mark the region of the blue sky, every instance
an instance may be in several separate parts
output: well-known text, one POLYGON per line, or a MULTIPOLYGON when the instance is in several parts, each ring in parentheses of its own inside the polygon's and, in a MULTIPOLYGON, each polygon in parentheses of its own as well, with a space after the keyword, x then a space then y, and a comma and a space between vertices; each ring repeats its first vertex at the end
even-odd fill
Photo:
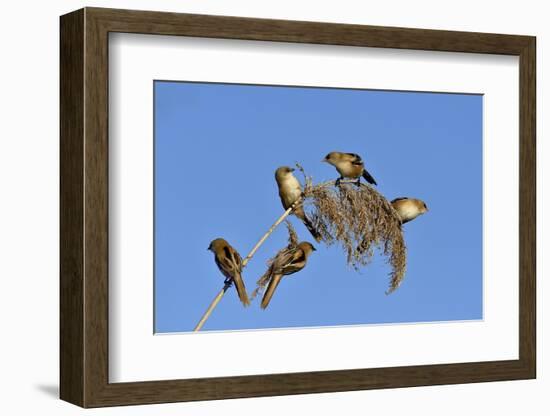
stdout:
MULTIPOLYGON (((336 170, 319 161, 332 150, 359 153, 378 184, 377 189, 390 200, 401 195, 425 200, 431 211, 404 226, 408 255, 407 273, 400 289, 387 296, 389 266, 381 255, 359 273, 347 266, 341 247, 318 244, 305 269, 282 280, 267 310, 260 310, 258 299, 248 309, 242 307, 233 288, 227 293, 202 330, 224 330, 482 319, 482 96, 477 95, 194 83, 157 81, 155 87, 155 332, 180 332, 192 330, 215 295, 223 285, 223 278, 207 248, 211 239, 225 237, 244 257, 268 228, 283 213, 273 173, 277 167, 300 162, 316 182, 337 178, 336 170)), ((249 294, 266 268, 266 261, 287 243, 286 227, 280 226, 244 270, 244 278, 249 294)), ((314 242, 301 223, 291 217, 301 239, 314 242)))

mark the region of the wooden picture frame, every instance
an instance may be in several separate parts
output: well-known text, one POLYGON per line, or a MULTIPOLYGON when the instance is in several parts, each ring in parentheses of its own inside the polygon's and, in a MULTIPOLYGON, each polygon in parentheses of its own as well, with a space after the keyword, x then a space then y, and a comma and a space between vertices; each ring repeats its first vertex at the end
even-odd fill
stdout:
POLYGON ((61 93, 61 151, 60 332, 60 395, 62 399, 83 407, 92 407, 329 392, 536 378, 536 275, 536 234, 535 63, 536 43, 534 37, 522 36, 276 20, 92 8, 84 8, 61 17, 61 93), (509 55, 518 56, 520 69, 520 140, 519 144, 520 168, 519 314, 519 359, 515 360, 348 370, 124 383, 109 383, 108 372, 108 129, 108 36, 111 32, 288 42, 509 55))

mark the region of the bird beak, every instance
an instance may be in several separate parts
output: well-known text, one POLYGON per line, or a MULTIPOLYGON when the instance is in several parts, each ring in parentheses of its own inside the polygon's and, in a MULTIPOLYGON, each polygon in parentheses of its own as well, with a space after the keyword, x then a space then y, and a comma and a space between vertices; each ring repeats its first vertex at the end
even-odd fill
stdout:
POLYGON ((325 158, 320 161, 322 162, 327 162, 329 161, 325 158))
POLYGON ((317 251, 317 249, 313 246, 312 245, 312 250, 315 251, 317 251))
POLYGON ((295 170, 295 168, 290 168, 290 170, 289 168, 290 172, 294 172, 295 170))

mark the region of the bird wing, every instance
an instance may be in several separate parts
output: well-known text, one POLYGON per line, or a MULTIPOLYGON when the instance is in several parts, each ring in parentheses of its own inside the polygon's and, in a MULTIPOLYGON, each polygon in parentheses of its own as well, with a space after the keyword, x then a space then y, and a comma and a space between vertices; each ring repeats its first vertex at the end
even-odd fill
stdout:
POLYGON ((223 251, 220 256, 216 256, 216 261, 220 269, 225 276, 229 278, 234 278, 237 273, 238 275, 241 271, 241 262, 236 260, 241 258, 236 251, 231 249, 231 248, 227 246, 223 248, 223 251))
POLYGON ((242 270, 242 260, 240 254, 233 248, 229 246, 225 246, 223 251, 226 258, 222 259, 223 265, 227 267, 222 270, 226 276, 232 278, 236 288, 239 298, 243 304, 243 305, 248 306, 250 303, 241 274, 242 270), (228 274, 226 274, 224 270, 226 270, 228 274))
POLYGON ((233 257, 234 262, 237 267, 239 271, 242 271, 242 258, 240 254, 234 249, 230 251, 232 251, 233 257))
POLYGON ((409 198, 407 197, 398 197, 394 199, 390 202, 392 203, 403 200, 407 200, 409 198))
POLYGON ((362 159, 358 154, 352 153, 346 153, 347 156, 349 156, 349 158, 352 164, 357 165, 362 165, 363 163, 362 159))
POLYGON ((271 267, 271 274, 282 274, 283 269, 287 264, 291 262, 293 255, 294 249, 288 247, 281 250, 276 256, 273 260, 271 267))
POLYGON ((280 269, 280 272, 285 275, 289 275, 297 272, 301 270, 305 267, 306 262, 306 258, 305 254, 303 250, 299 248, 296 248, 292 250, 284 260, 285 260, 280 269))

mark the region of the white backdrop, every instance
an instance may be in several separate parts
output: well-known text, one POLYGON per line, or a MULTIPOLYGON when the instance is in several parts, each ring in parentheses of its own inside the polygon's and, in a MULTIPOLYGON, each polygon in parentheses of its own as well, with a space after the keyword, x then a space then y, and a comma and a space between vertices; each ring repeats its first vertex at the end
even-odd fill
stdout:
MULTIPOLYGON (((550 34, 543 2, 530 1, 516 2, 463 0, 459 2, 415 1, 378 2, 269 0, 263 1, 231 0, 222 3, 214 0, 172 1, 82 1, 54 0, 48 2, 23 1, 5 4, 2 11, 2 94, 2 110, 0 164, 2 199, 0 206, 0 274, 3 284, 0 299, 1 322, 3 329, 0 359, 2 399, 0 409, 5 414, 27 414, 33 412, 61 415, 79 414, 82 410, 56 399, 58 382, 58 84, 58 16, 85 5, 276 18, 523 34, 538 35, 538 72, 539 260, 543 262, 543 241, 548 235, 548 225, 540 219, 544 204, 542 190, 548 170, 540 167, 550 161, 549 146, 545 144, 543 125, 544 104, 550 93, 544 76, 546 56, 550 56, 550 34)), ((454 415, 490 413, 543 415, 548 411, 547 394, 550 384, 547 374, 550 369, 543 350, 547 333, 542 332, 542 324, 547 316, 544 300, 549 297, 543 279, 543 267, 540 263, 538 272, 539 348, 539 380, 376 391, 146 406, 86 411, 90 414, 183 414, 203 415, 215 413, 270 414, 309 412, 328 415, 345 410, 346 415, 383 412, 431 415, 454 415)))

